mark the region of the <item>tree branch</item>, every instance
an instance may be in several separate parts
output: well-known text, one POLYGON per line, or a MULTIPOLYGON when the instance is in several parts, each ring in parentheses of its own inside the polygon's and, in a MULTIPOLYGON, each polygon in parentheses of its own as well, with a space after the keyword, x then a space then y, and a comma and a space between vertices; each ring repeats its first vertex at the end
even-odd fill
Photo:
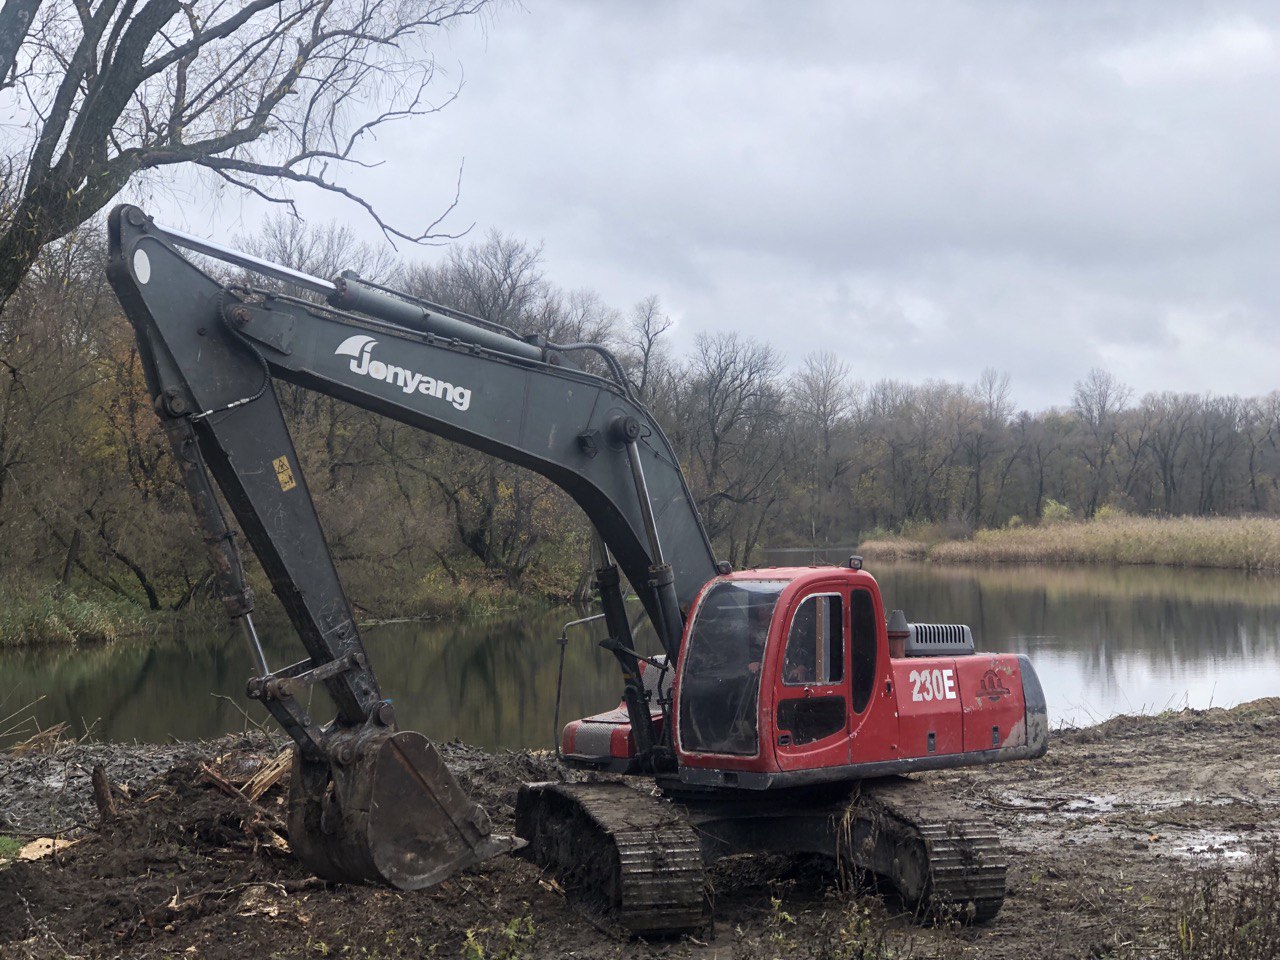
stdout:
POLYGON ((17 75, 17 56, 21 46, 27 37, 42 0, 5 0, 3 7, 0 7, 0 90, 13 85, 17 75))

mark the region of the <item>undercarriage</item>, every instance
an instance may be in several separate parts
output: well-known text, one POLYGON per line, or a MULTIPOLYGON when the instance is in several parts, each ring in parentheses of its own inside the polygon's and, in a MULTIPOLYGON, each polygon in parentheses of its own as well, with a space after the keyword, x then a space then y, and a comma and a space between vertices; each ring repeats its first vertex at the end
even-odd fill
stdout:
POLYGON ((992 826, 976 818, 927 780, 896 777, 746 797, 725 793, 653 795, 651 789, 618 781, 581 784, 540 783, 523 786, 516 805, 516 830, 529 843, 524 854, 556 877, 570 893, 632 935, 645 937, 697 933, 711 921, 707 868, 721 857, 743 854, 809 854, 829 858, 840 874, 856 882, 890 887, 906 908, 922 920, 951 919, 966 923, 992 920, 1003 903, 1007 862, 992 826))

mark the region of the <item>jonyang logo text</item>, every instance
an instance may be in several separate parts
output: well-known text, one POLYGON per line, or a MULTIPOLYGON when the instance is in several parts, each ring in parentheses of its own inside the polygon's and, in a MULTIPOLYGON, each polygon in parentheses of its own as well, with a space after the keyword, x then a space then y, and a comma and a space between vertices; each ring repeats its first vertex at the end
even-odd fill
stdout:
POLYGON ((407 394, 419 393, 423 395, 448 400, 458 411, 467 411, 472 393, 470 389, 452 384, 440 379, 381 361, 372 359, 372 351, 379 341, 366 335, 356 335, 345 340, 335 351, 336 356, 351 356, 350 369, 353 373, 397 385, 407 394))

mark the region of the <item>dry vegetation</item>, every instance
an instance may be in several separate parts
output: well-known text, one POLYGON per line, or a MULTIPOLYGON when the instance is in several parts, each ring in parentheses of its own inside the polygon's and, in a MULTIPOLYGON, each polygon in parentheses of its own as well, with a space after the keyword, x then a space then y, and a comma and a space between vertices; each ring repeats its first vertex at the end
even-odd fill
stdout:
POLYGON ((939 562, 1014 563, 1082 563, 1155 565, 1235 569, 1257 572, 1280 572, 1280 519, 1259 517, 1189 517, 1167 518, 1108 515, 1089 522, 1064 522, 1038 526, 979 531, 969 539, 930 542, 905 538, 880 539, 864 542, 859 549, 867 558, 878 560, 925 559, 939 562))
POLYGON ((121 597, 103 593, 85 595, 44 585, 12 584, 0 590, 0 647, 56 643, 109 642, 143 633, 156 626, 158 621, 140 606, 121 597))
POLYGON ((1280 952, 1280 856, 1276 848, 1256 854, 1237 877, 1220 868, 1208 871, 1186 890, 1179 905, 1176 935, 1169 954, 1177 960, 1274 960, 1280 952))

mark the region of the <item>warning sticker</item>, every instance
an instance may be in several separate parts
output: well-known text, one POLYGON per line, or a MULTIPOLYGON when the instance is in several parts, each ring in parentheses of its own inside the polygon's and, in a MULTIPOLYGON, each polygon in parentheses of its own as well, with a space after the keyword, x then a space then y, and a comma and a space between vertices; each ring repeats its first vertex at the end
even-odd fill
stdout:
POLYGON ((296 487, 297 483, 290 465, 287 456, 281 456, 273 461, 273 466, 275 470, 281 489, 286 492, 296 487))

